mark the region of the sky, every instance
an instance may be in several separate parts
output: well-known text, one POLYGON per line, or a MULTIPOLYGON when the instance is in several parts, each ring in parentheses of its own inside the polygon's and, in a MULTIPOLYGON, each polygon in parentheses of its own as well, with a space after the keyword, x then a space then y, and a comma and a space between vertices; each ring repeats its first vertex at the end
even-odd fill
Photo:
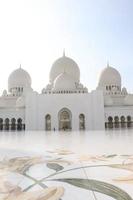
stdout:
POLYGON ((67 56, 75 60, 80 69, 82 83, 87 86, 89 91, 94 90, 97 86, 99 77, 102 70, 107 64, 108 61, 111 67, 115 67, 120 73, 122 77, 122 85, 127 88, 129 92, 133 92, 133 11, 133 0, 0 0, 0 93, 8 87, 8 78, 11 72, 21 65, 31 76, 33 89, 39 92, 46 86, 49 81, 49 73, 52 65, 55 60, 62 56, 64 47, 67 56))

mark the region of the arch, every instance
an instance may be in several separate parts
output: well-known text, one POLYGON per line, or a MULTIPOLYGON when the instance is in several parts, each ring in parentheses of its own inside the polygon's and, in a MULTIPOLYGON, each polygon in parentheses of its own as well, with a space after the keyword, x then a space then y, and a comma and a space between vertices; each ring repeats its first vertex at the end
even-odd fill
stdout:
POLYGON ((116 116, 114 118, 114 124, 115 128, 119 128, 119 118, 120 117, 116 116))
POLYGON ((111 129, 113 128, 113 117, 109 116, 108 119, 108 128, 111 129))
POLYGON ((0 130, 3 130, 3 120, 4 119, 0 118, 0 130))
POLYGON ((84 114, 80 114, 79 117, 79 130, 85 130, 85 115, 84 114))
POLYGON ((113 117, 109 116, 108 119, 109 123, 111 121, 112 122, 113 121, 113 117))
POLYGON ((23 119, 19 118, 17 120, 17 130, 20 131, 22 130, 22 120, 23 119))
POLYGON ((10 122, 9 118, 6 118, 5 121, 5 130, 9 130, 9 125, 10 127, 9 122, 10 122))
POLYGON ((45 117, 45 129, 46 131, 50 131, 51 129, 51 115, 49 114, 48 113, 45 117))
POLYGON ((13 118, 11 120, 11 130, 16 130, 16 120, 17 119, 13 118))
POLYGON ((115 116, 114 119, 115 122, 119 122, 119 117, 117 116, 115 116))
POLYGON ((125 128, 126 126, 125 120, 125 116, 121 116, 120 121, 121 119, 121 128, 125 128))
POLYGON ((59 130, 68 131, 72 129, 72 115, 70 110, 66 108, 64 108, 60 110, 58 114, 59 126, 59 130))
POLYGON ((127 121, 131 122, 129 121, 131 121, 131 116, 127 116, 127 121))
POLYGON ((132 120, 131 116, 128 115, 127 118, 127 128, 131 128, 132 126, 132 120))

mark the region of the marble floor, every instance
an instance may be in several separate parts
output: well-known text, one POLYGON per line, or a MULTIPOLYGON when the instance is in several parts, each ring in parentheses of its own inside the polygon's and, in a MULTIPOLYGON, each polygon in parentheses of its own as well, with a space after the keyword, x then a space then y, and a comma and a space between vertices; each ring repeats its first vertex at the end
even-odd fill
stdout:
POLYGON ((112 199, 121 200, 133 200, 133 143, 133 135, 132 131, 116 131, 114 132, 77 132, 71 133, 67 132, 63 133, 53 132, 8 132, 2 132, 0 135, 0 200, 78 200, 114 200, 112 199))

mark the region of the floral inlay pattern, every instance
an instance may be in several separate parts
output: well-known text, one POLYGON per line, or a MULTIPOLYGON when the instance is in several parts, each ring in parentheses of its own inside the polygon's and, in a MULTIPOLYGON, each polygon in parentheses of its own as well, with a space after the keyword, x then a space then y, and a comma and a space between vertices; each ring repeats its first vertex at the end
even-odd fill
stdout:
POLYGON ((1 159, 0 164, 0 200, 5 200, 65 200, 69 199, 76 200, 82 196, 83 199, 87 199, 87 194, 90 199, 99 200, 107 199, 126 200, 132 200, 133 198, 132 185, 133 187, 133 155, 118 155, 114 154, 110 155, 96 155, 80 154, 64 149, 57 149, 53 150, 48 150, 44 152, 44 154, 32 156, 26 155, 28 156, 20 156, 18 151, 18 156, 1 159))

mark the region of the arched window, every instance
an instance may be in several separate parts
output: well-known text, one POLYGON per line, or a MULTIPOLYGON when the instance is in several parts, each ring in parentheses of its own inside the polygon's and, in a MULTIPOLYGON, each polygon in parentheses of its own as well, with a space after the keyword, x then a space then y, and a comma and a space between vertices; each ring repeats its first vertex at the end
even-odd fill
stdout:
POLYGON ((0 118, 0 130, 3 130, 3 120, 4 119, 0 118))
POLYGON ((127 127, 130 128, 132 127, 132 121, 131 116, 127 116, 127 127))
POLYGON ((59 112, 58 116, 59 122, 59 130, 61 130, 68 131, 72 129, 71 125, 72 121, 72 116, 70 110, 66 109, 68 108, 64 108, 59 112))
POLYGON ((110 115, 108 118, 108 128, 111 129, 113 128, 113 119, 110 115))
POLYGON ((51 118, 50 114, 47 114, 45 117, 45 129, 46 131, 50 131, 51 129, 51 118))
POLYGON ((5 130, 9 130, 9 118, 6 118, 5 121, 5 130))
POLYGON ((11 120, 11 130, 16 130, 16 120, 17 119, 13 118, 11 120))
POLYGON ((115 128, 119 128, 119 117, 117 116, 114 117, 114 122, 115 128))
POLYGON ((18 118, 17 123, 17 130, 20 130, 18 131, 22 130, 22 119, 20 118, 18 118))
POLYGON ((85 130, 85 115, 84 114, 80 114, 79 117, 79 130, 85 130))
POLYGON ((121 128, 125 128, 126 124, 125 121, 125 117, 123 116, 121 116, 121 128))

